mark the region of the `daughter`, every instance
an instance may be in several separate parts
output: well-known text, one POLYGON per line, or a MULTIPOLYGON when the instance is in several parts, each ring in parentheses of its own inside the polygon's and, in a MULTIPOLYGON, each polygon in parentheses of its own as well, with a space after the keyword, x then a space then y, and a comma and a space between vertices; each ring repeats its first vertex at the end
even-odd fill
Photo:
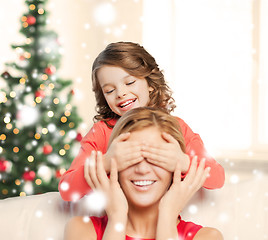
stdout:
MULTIPOLYGON (((201 239, 219 240, 223 239, 221 234, 218 230, 183 221, 180 216, 181 211, 197 190, 202 186, 209 172, 210 168, 204 168, 205 162, 202 160, 197 168, 196 156, 194 157, 188 173, 184 180, 181 180, 181 171, 180 164, 177 163, 174 174, 160 167, 150 163, 146 158, 139 162, 117 173, 117 165, 113 158, 111 162, 110 180, 107 176, 103 164, 103 160, 102 153, 93 151, 87 168, 91 175, 93 184, 95 189, 104 193, 107 198, 106 215, 102 217, 91 217, 90 221, 84 222, 82 217, 75 217, 68 222, 65 229, 65 240, 87 239, 90 240, 131 240, 144 239, 151 240, 155 239, 160 240, 203 240, 201 239)), ((183 136, 179 129, 178 121, 170 115, 160 110, 149 108, 142 108, 132 110, 122 116, 115 126, 109 142, 114 141, 121 133, 131 132, 128 142, 143 142, 144 140, 153 144, 156 140, 160 143, 166 143, 162 136, 162 132, 164 131, 172 136, 178 143, 183 151, 185 148, 183 136)))
POLYGON ((130 137, 129 133, 120 135, 113 143, 107 152, 107 147, 112 129, 118 119, 131 109, 146 106, 155 107, 170 112, 175 108, 174 100, 171 96, 171 92, 165 81, 164 77, 153 57, 141 46, 137 44, 129 42, 110 43, 99 55, 94 61, 92 69, 92 79, 93 89, 96 99, 96 107, 97 115, 94 117, 96 121, 91 129, 81 142, 81 148, 79 153, 72 163, 70 167, 62 176, 59 185, 59 190, 61 195, 64 200, 69 201, 82 197, 90 192, 92 185, 91 175, 85 174, 86 170, 84 166, 85 161, 90 155, 92 151, 101 151, 104 155, 104 166, 107 173, 109 173, 111 158, 115 159, 119 171, 126 169, 128 166, 140 162, 145 156, 149 162, 160 166, 173 172, 179 161, 183 177, 187 172, 194 155, 198 156, 198 161, 205 157, 206 160, 205 165, 211 168, 210 175, 204 183, 204 187, 211 189, 219 188, 223 186, 224 182, 224 170, 206 151, 199 135, 194 133, 186 123, 181 119, 177 118, 185 143, 185 154, 178 144, 170 134, 163 133, 162 137, 165 141, 161 144, 155 141, 149 144, 144 142, 136 143, 127 141, 130 137))

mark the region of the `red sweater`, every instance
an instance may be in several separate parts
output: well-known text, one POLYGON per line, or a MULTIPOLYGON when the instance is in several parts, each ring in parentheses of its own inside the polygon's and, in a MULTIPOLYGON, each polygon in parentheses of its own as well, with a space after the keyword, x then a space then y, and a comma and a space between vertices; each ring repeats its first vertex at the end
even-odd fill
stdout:
MULTIPOLYGON (((195 223, 190 222, 186 222, 182 220, 181 219, 177 227, 179 239, 180 240, 192 240, 196 234, 202 227, 202 226, 194 224, 195 223)), ((90 218, 94 226, 97 236, 97 240, 101 240, 103 236, 108 220, 107 216, 103 216, 105 217, 92 217, 90 218)), ((153 239, 149 239, 135 238, 127 236, 126 235, 126 240, 155 240, 153 239)))
MULTIPOLYGON (((60 180, 59 187, 59 191, 63 200, 67 201, 71 201, 73 200, 72 196, 79 197, 81 198, 85 195, 89 193, 91 189, 84 178, 84 165, 85 161, 90 155, 92 150, 100 151, 106 154, 108 142, 112 131, 112 129, 107 127, 107 125, 102 121, 98 121, 100 122, 95 123, 91 129, 83 139, 82 138, 80 151, 77 157, 73 161, 70 167, 63 175, 60 180), (60 187, 63 182, 65 183, 65 187, 60 187)), ((207 178, 204 184, 204 187, 210 189, 220 188, 223 186, 225 179, 225 175, 223 167, 212 158, 207 152, 204 147, 204 145, 199 135, 193 132, 187 124, 181 119, 177 118, 181 127, 181 130, 184 137, 186 148, 186 152, 190 157, 190 161, 194 155, 198 156, 198 161, 205 157, 206 159, 206 166, 209 166, 211 168, 210 173, 210 177, 207 178)), ((116 120, 111 120, 109 123, 113 125, 116 123, 116 120)))

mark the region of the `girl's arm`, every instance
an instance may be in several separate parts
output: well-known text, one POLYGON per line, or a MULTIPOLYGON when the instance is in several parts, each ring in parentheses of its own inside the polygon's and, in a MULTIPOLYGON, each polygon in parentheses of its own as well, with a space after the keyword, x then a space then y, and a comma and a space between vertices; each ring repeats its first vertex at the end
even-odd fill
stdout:
POLYGON ((90 192, 91 188, 86 181, 84 175, 84 164, 86 160, 90 155, 93 150, 97 151, 106 152, 108 142, 112 129, 110 129, 102 122, 97 122, 93 126, 86 136, 82 139, 81 143, 81 147, 79 153, 75 158, 72 163, 70 167, 61 177, 58 188, 60 193, 63 200, 68 201, 78 200, 90 192))
POLYGON ((191 129, 182 119, 178 118, 179 123, 185 140, 186 150, 187 155, 189 155, 191 161, 194 156, 198 156, 198 161, 199 161, 203 158, 207 159, 206 160, 205 166, 211 168, 210 173, 210 175, 206 180, 203 186, 204 187, 208 189, 213 189, 220 188, 224 185, 225 177, 225 173, 223 167, 213 158, 212 158, 206 150, 202 140, 198 134, 194 133, 191 129))

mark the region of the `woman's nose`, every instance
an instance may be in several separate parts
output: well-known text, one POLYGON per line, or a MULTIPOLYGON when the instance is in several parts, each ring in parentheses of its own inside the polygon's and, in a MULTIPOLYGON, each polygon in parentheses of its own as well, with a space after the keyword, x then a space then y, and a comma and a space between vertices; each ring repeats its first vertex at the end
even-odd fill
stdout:
POLYGON ((150 164, 151 163, 149 163, 145 160, 142 161, 135 165, 135 172, 139 174, 145 174, 149 172, 150 172, 151 169, 150 164))

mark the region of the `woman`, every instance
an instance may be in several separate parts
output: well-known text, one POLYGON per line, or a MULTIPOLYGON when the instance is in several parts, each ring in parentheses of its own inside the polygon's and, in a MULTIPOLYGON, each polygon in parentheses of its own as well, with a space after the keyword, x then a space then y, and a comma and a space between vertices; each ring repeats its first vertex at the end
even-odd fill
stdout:
MULTIPOLYGON (((114 240, 155 239, 159 240, 192 239, 196 240, 209 239, 223 239, 221 233, 217 230, 213 228, 203 227, 190 222, 186 222, 181 219, 180 214, 182 210, 194 193, 202 186, 208 175, 210 169, 205 167, 205 162, 201 159, 199 167, 195 156, 185 179, 181 180, 181 169, 178 163, 174 173, 149 162, 145 158, 118 173, 117 168, 116 161, 112 158, 110 173, 110 178, 107 177, 103 164, 103 157, 101 152, 92 152, 88 168, 84 169, 92 176, 91 183, 95 190, 102 191, 107 198, 106 215, 102 217, 91 217, 91 221, 85 223, 82 217, 75 217, 68 222, 65 232, 65 240, 79 239, 98 240, 114 240)), ((134 144, 138 142, 155 143, 162 144, 166 141, 162 134, 170 134, 178 143, 182 151, 185 151, 184 139, 179 127, 178 122, 175 118, 163 111, 146 107, 134 109, 126 113, 119 119, 114 128, 110 139, 109 146, 120 134, 129 132, 130 135, 127 141, 134 144)))

